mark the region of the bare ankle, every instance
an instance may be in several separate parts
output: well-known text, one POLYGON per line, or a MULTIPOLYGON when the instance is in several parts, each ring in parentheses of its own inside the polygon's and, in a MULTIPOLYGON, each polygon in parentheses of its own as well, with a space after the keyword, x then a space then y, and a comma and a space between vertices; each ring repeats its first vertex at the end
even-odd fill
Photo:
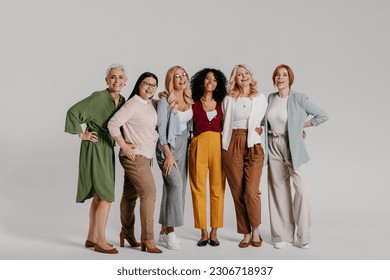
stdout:
POLYGON ((208 238, 208 233, 206 229, 201 229, 201 239, 203 240, 207 240, 208 238))
POLYGON ((174 232, 174 227, 166 227, 165 229, 165 233, 168 234, 172 232, 174 232))
POLYGON ((210 233, 210 239, 215 240, 217 239, 217 228, 212 228, 211 232, 210 233))

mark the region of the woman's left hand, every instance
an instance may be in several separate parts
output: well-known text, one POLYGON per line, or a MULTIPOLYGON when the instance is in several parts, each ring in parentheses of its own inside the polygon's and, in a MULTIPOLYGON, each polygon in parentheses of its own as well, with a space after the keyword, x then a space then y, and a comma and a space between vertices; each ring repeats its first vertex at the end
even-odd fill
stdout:
POLYGON ((163 98, 167 98, 168 97, 168 93, 164 91, 163 92, 159 92, 158 94, 158 98, 160 99, 163 98))
POLYGON ((263 131, 262 127, 258 127, 254 130, 260 135, 261 135, 263 131))

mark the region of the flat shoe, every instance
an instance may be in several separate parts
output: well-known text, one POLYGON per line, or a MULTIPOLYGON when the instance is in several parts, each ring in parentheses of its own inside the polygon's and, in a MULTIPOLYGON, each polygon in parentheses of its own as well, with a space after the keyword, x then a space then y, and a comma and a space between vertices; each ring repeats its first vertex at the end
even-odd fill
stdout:
POLYGON ((244 240, 242 240, 239 244, 238 246, 241 248, 247 248, 249 246, 250 242, 244 242, 244 240))
POLYGON ((197 246, 202 247, 206 246, 208 242, 208 240, 200 240, 197 242, 197 246))
POLYGON ((220 245, 220 243, 217 238, 216 240, 209 239, 209 245, 215 247, 220 245))
MULTIPOLYGON (((96 243, 89 240, 86 240, 85 243, 85 247, 88 248, 94 247, 96 244, 96 243)), ((109 243, 106 243, 110 246, 113 247, 113 245, 109 243)))
POLYGON ((108 254, 118 254, 118 250, 116 248, 112 248, 108 250, 106 250, 102 248, 97 244, 95 244, 94 249, 97 252, 108 254))
POLYGON ((88 248, 93 247, 97 244, 96 243, 89 240, 86 240, 85 243, 85 247, 88 248))
POLYGON ((260 247, 262 245, 262 241, 263 241, 260 235, 259 236, 259 241, 251 241, 251 245, 254 247, 260 247))

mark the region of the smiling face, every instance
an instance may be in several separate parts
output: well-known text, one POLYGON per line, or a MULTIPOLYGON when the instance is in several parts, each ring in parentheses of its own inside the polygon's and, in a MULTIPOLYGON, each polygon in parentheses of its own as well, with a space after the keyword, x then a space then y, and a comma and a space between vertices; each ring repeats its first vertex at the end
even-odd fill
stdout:
POLYGON ((139 95, 142 99, 147 100, 151 99, 154 96, 156 88, 157 88, 157 81, 152 77, 146 77, 139 85, 139 95))
POLYGON ((110 93, 120 93, 120 92, 123 88, 124 87, 127 80, 127 77, 126 77, 124 72, 123 69, 119 68, 112 68, 105 79, 107 83, 108 87, 110 93))
POLYGON ((215 77, 213 72, 208 72, 205 78, 204 83, 204 87, 205 91, 212 92, 216 89, 217 85, 217 79, 215 77))
POLYGON ((275 76, 274 81, 275 86, 277 87, 279 91, 284 89, 289 88, 289 76, 288 72, 286 68, 281 68, 276 72, 275 76))
POLYGON ((243 88, 249 86, 252 80, 252 77, 249 71, 243 67, 238 67, 236 71, 235 82, 240 88, 243 88))
POLYGON ((185 90, 188 85, 188 76, 186 72, 183 69, 179 68, 175 70, 175 71, 173 74, 173 89, 176 91, 185 90))

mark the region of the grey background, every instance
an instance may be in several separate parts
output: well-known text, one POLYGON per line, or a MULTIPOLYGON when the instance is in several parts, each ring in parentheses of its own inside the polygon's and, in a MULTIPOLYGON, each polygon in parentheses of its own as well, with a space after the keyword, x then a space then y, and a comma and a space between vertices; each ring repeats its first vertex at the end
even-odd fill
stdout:
MULTIPOLYGON (((0 259, 377 259, 389 259, 390 244, 388 162, 389 156, 387 115, 388 109, 390 5, 388 1, 334 1, 254 1, 199 0, 195 1, 166 0, 134 1, 6 1, 0 0, 0 68, 1 90, 0 117, 2 124, 0 144, 0 259), (260 248, 241 249, 236 246, 242 237, 236 233, 234 210, 230 190, 226 188, 225 211, 225 227, 218 232, 222 246, 199 248, 195 245, 200 233, 193 228, 191 197, 188 189, 185 226, 176 230, 183 243, 181 251, 164 250, 162 255, 143 254, 136 249, 123 248, 118 255, 108 256, 83 248, 87 227, 89 202, 76 205, 75 200, 80 139, 63 132, 66 111, 72 105, 94 91, 105 88, 104 76, 107 66, 115 62, 122 63, 127 67, 129 80, 122 94, 127 98, 138 76, 145 71, 155 72, 161 81, 158 90, 162 90, 166 69, 177 64, 184 66, 190 75, 204 67, 218 67, 229 77, 232 68, 239 63, 248 64, 254 72, 261 91, 268 95, 273 89, 271 73, 278 64, 287 63, 295 70, 296 79, 293 88, 307 94, 312 101, 329 113, 330 121, 319 127, 308 129, 307 147, 312 159, 309 165, 309 178, 313 205, 312 248, 308 251, 294 247, 287 250, 274 250, 270 241, 267 201, 266 168, 262 178, 263 223, 260 228, 266 243, 260 248)), ((122 167, 117 161, 116 200, 112 207, 107 228, 108 240, 118 246, 119 222, 119 204, 123 179, 122 167)), ((162 185, 160 172, 156 163, 153 168, 158 190, 156 213, 157 218, 162 185)), ((159 228, 156 217, 156 236, 159 228)))

